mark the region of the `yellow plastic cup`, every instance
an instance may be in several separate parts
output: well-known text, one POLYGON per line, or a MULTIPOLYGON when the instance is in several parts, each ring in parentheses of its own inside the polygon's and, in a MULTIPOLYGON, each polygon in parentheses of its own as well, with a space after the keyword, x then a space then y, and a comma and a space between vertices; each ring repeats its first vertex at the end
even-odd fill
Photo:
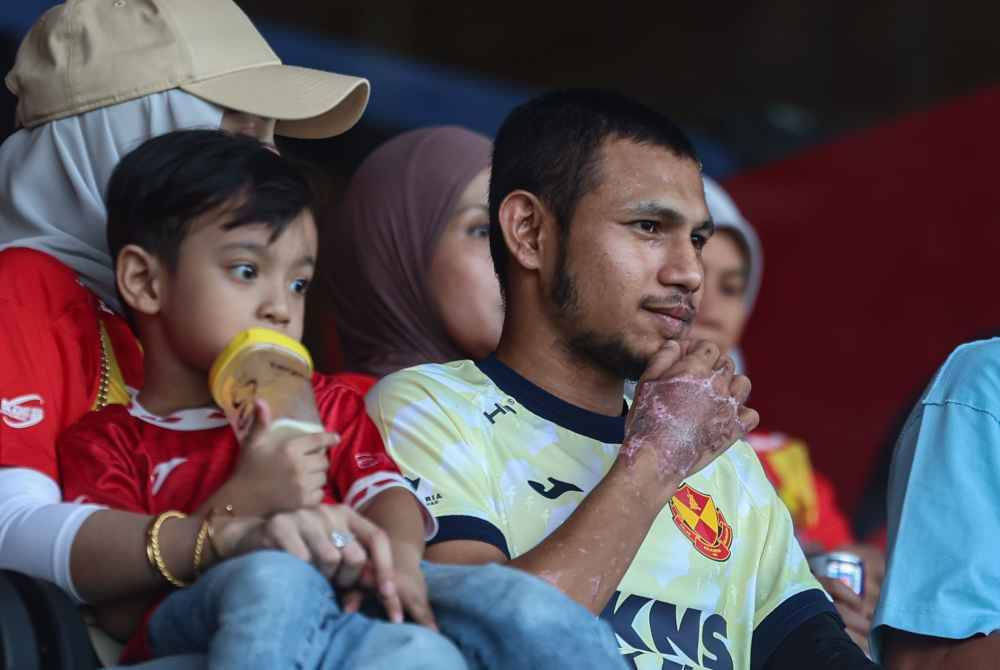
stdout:
POLYGON ((209 386, 213 398, 225 414, 241 442, 252 429, 255 403, 258 399, 266 400, 271 413, 272 421, 269 431, 288 436, 298 433, 315 433, 324 431, 316 406, 311 381, 313 362, 307 349, 299 342, 279 332, 262 328, 251 328, 234 337, 214 362, 209 373, 209 386))

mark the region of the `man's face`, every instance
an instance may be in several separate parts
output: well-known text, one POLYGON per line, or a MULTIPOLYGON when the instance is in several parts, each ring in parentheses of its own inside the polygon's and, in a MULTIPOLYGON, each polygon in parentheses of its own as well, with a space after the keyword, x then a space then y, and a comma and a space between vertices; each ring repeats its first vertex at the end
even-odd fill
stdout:
POLYGON ((247 328, 260 327, 276 330, 297 340, 302 337, 306 290, 313 274, 317 247, 317 233, 312 214, 307 209, 289 223, 277 239, 272 240, 273 229, 264 223, 243 225, 227 230, 223 226, 229 220, 225 213, 209 212, 195 220, 180 247, 176 268, 165 273, 160 315, 173 351, 187 366, 207 370, 232 337, 247 328))
POLYGON ((696 293, 703 280, 701 248, 712 232, 698 165, 663 148, 638 144, 627 139, 608 140, 601 149, 598 185, 580 199, 566 238, 562 241, 549 289, 556 320, 567 346, 574 354, 624 378, 638 378, 652 355, 669 340, 684 337, 696 312, 696 293))

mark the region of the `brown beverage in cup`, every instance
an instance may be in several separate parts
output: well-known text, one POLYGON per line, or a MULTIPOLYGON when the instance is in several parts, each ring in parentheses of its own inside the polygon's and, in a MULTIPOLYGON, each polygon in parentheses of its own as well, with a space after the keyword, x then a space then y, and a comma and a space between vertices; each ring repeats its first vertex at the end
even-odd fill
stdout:
POLYGON ((268 433, 277 439, 302 434, 325 432, 316 405, 311 379, 313 365, 308 350, 299 342, 276 331, 260 328, 253 328, 242 332, 232 340, 214 362, 209 374, 209 386, 214 399, 224 413, 241 443, 253 428, 255 402, 259 399, 267 402, 272 419, 268 433))

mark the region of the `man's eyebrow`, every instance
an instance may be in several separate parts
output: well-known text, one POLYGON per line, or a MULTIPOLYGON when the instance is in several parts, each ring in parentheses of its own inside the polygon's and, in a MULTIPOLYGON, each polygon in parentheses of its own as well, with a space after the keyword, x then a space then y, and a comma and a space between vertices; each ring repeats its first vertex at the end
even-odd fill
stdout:
POLYGON ((654 201, 641 201, 625 208, 626 213, 630 216, 643 217, 647 217, 670 222, 671 223, 680 223, 684 221, 684 217, 680 212, 673 208, 654 201))
MULTIPOLYGON (((685 223, 685 217, 676 209, 655 201, 642 201, 626 208, 626 215, 637 217, 646 217, 677 225, 685 223)), ((710 219, 706 219, 695 226, 694 231, 702 234, 706 237, 711 237, 715 231, 715 223, 710 219)))

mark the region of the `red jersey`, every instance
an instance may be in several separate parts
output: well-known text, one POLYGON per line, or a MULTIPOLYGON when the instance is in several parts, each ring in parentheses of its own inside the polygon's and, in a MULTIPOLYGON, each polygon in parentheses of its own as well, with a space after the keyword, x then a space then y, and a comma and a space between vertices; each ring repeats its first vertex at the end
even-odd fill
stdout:
MULTIPOLYGON (((146 411, 134 398, 127 406, 117 405, 86 415, 59 438, 60 467, 65 499, 106 505, 115 509, 154 515, 170 509, 192 514, 230 477, 238 459, 240 446, 223 413, 216 407, 187 409, 163 418, 146 411)), ((317 406, 327 431, 339 433, 340 441, 328 451, 330 463, 325 503, 343 502, 358 510, 379 493, 395 486, 412 490, 386 451, 378 430, 367 415, 362 394, 332 377, 314 374, 313 384, 317 406)), ((144 624, 128 643, 122 661, 135 662, 149 657, 144 624)), ((421 503, 428 538, 436 532, 435 519, 421 503)), ((143 619, 147 622, 152 608, 143 619)))
POLYGON ((829 551, 853 543, 853 538, 847 519, 838 507, 833 486, 823 475, 813 469, 805 443, 778 433, 759 431, 749 434, 747 439, 757 454, 766 474, 790 512, 798 539, 807 553, 816 550, 829 551))
POLYGON ((51 256, 31 249, 11 248, 0 252, 0 434, 0 466, 32 468, 58 480, 58 459, 56 453, 56 439, 60 433, 95 406, 102 377, 108 377, 110 402, 124 401, 124 386, 140 387, 142 382, 142 362, 141 351, 126 322, 101 303, 95 294, 81 284, 72 270, 51 256))
POLYGON ((368 391, 379 381, 377 377, 365 373, 355 372, 339 372, 335 374, 336 379, 356 390, 363 395, 367 395, 368 391))
MULTIPOLYGON (((128 406, 115 405, 85 416, 58 439, 64 498, 101 504, 117 509, 153 515, 172 509, 191 514, 229 478, 238 460, 240 445, 221 411, 214 407, 183 410, 165 418, 151 414, 134 399, 128 406)), ((363 396, 332 377, 317 374, 312 377, 317 406, 327 431, 339 433, 340 442, 329 450, 330 467, 325 502, 342 502, 359 509, 378 493, 394 486, 410 487, 385 449, 379 432, 366 413, 363 396)))

